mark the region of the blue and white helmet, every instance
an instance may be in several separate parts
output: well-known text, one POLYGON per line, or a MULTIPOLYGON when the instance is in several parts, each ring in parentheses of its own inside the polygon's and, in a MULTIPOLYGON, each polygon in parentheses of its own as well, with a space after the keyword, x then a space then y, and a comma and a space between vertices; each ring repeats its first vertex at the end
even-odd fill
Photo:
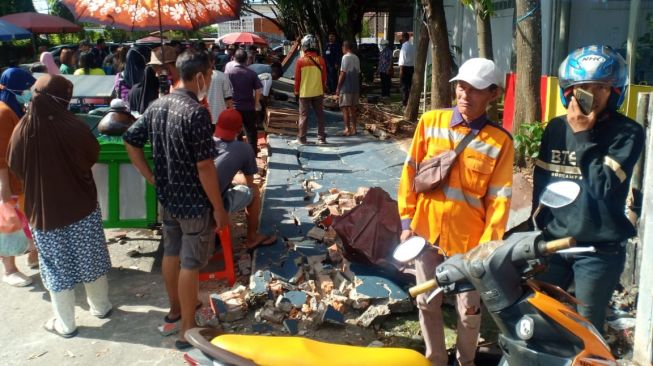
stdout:
POLYGON ((619 108, 623 102, 628 84, 628 78, 626 62, 622 56, 609 46, 597 45, 591 45, 576 50, 570 53, 562 63, 559 68, 559 77, 560 97, 563 105, 567 107, 571 99, 572 90, 570 89, 572 86, 586 83, 600 83, 608 85, 612 87, 612 92, 608 104, 608 108, 615 110, 619 108))

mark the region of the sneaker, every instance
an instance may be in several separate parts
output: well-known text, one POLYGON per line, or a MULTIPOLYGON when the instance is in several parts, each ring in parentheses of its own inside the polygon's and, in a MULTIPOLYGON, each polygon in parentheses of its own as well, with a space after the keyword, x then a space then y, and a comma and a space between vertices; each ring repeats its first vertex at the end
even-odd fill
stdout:
POLYGON ((32 279, 29 277, 19 272, 15 272, 15 273, 10 274, 3 277, 2 281, 7 284, 11 286, 18 287, 24 287, 29 285, 32 284, 32 279))
POLYGON ((319 145, 322 145, 327 144, 326 138, 320 138, 317 140, 317 144, 319 145))
POLYGON ((298 138, 294 140, 289 143, 299 145, 303 145, 307 144, 307 143, 306 139, 305 139, 298 138))

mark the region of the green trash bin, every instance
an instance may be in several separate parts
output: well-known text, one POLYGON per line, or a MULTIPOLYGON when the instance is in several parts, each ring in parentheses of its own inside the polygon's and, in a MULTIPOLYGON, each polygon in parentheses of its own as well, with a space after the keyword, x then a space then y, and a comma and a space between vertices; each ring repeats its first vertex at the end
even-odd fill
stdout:
MULTIPOLYGON (((93 173, 98 192, 98 199, 102 212, 104 228, 146 228, 157 221, 157 201, 154 187, 146 182, 130 161, 121 136, 111 136, 101 135, 97 138, 100 145, 100 152, 98 161, 93 168, 93 173)), ((145 145, 144 150, 146 159, 152 166, 152 151, 150 145, 145 145)))

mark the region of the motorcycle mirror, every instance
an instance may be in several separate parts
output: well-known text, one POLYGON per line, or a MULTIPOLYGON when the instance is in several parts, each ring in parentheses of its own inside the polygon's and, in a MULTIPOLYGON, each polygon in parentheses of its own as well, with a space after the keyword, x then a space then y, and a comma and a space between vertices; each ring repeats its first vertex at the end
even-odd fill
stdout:
POLYGON ((561 181, 553 183, 546 186, 544 191, 540 197, 540 203, 545 206, 552 208, 558 208, 566 206, 572 203, 578 196, 580 192, 580 187, 576 182, 570 181, 561 181))
POLYGON ((393 253, 393 258, 398 261, 404 263, 408 262, 416 258, 422 251, 426 245, 426 241, 424 238, 417 236, 413 236, 403 242, 399 244, 396 248, 393 253))

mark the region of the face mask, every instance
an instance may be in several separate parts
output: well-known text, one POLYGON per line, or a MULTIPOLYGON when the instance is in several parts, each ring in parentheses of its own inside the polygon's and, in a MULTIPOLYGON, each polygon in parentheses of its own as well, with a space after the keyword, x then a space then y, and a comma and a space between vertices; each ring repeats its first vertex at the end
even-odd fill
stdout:
POLYGON ((198 89, 198 94, 197 96, 200 101, 204 99, 206 97, 208 90, 208 85, 207 85, 205 80, 203 74, 198 74, 202 77, 203 85, 200 89, 199 82, 199 78, 196 80, 198 89))
POLYGON ((32 94, 30 90, 26 90, 22 91, 22 94, 17 94, 20 92, 16 90, 6 89, 7 90, 13 94, 16 98, 17 102, 21 105, 25 105, 29 104, 29 103, 32 98, 32 94))

